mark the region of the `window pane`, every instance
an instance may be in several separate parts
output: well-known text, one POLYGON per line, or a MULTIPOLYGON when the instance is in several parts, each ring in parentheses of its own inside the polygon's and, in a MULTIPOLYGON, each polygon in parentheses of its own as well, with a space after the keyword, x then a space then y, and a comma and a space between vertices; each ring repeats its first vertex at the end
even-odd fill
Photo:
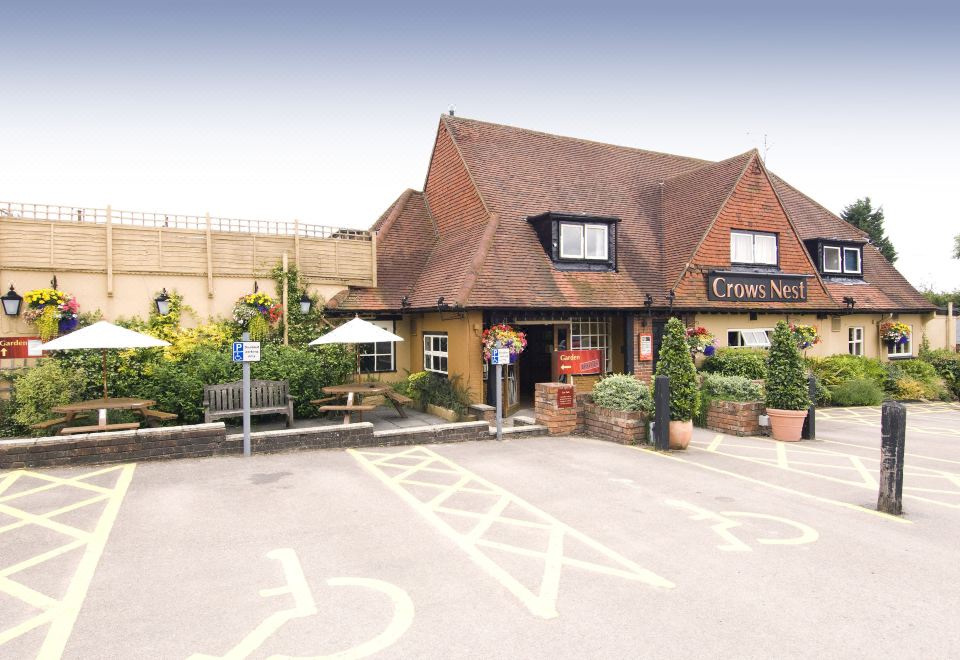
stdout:
POLYGON ((739 331, 728 331, 727 336, 727 342, 728 346, 733 347, 741 346, 741 335, 739 331))
POLYGON ((560 256, 563 258, 583 258, 583 225, 561 224, 560 256))
POLYGON ((444 336, 440 338, 439 346, 439 350, 443 352, 447 352, 447 338, 448 337, 444 336))
POLYGON ((844 248, 844 271, 850 273, 860 273, 860 254, 858 249, 854 248, 844 248))
POLYGON ((586 229, 586 258, 607 259, 607 227, 603 226, 588 226, 586 229))
POLYGON ((393 369, 392 360, 390 355, 376 357, 376 371, 392 371, 393 369))
POLYGON ((777 265, 777 241, 775 236, 758 234, 754 236, 755 262, 764 264, 777 265))
POLYGON ((360 368, 362 372, 370 372, 374 371, 375 365, 375 359, 370 356, 361 356, 360 361, 360 368))
POLYGON ((442 357, 440 358, 439 359, 439 367, 438 365, 439 370, 443 372, 447 372, 447 359, 446 357, 442 357))
POLYGON ((841 270, 840 263, 840 249, 835 247, 823 247, 824 272, 838 272, 841 270))
POLYGON ((753 248, 753 236, 750 234, 731 232, 731 261, 735 263, 753 263, 754 259, 753 248))
POLYGON ((361 355, 366 355, 374 353, 374 344, 358 344, 358 353, 361 355))

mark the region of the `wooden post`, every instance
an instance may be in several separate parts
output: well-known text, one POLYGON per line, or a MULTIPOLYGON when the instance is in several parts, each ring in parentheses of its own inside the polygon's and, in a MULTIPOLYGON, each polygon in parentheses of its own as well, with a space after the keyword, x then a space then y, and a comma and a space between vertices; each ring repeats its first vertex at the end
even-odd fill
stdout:
POLYGON ((810 405, 808 408, 808 413, 805 419, 801 435, 802 439, 808 439, 812 440, 816 438, 815 422, 816 410, 816 377, 812 374, 808 374, 808 392, 810 399, 810 405))
POLYGON ((377 232, 372 232, 371 239, 371 253, 372 275, 372 287, 378 287, 378 273, 377 250, 377 232))
POLYGON ((211 224, 210 215, 208 211, 205 215, 205 234, 206 246, 207 268, 208 298, 214 298, 213 264, 212 247, 211 224))
POLYGON ((300 228, 298 219, 294 219, 294 263, 300 271, 300 228))
POLYGON ((881 458, 879 492, 877 509, 882 512, 894 515, 901 515, 902 509, 903 470, 905 440, 906 409, 903 404, 893 401, 883 402, 881 425, 881 458))
POLYGON ((283 285, 282 290, 283 325, 283 341, 284 345, 288 345, 288 286, 288 255, 285 251, 282 256, 283 285))
POLYGON ((114 294, 113 252, 112 227, 112 209, 111 205, 107 205, 106 210, 105 226, 106 236, 106 261, 107 283, 107 296, 111 298, 114 294))
POLYGON ((655 448, 659 451, 667 451, 669 447, 670 398, 669 387, 669 376, 655 376, 654 400, 655 408, 654 414, 655 448))

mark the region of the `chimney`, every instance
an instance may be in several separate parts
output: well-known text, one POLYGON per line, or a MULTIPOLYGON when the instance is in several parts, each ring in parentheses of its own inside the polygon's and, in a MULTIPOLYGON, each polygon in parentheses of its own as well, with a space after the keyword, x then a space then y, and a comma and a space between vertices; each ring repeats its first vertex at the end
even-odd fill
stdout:
POLYGON ((448 113, 451 117, 455 116, 455 107, 452 103, 448 109, 448 113))

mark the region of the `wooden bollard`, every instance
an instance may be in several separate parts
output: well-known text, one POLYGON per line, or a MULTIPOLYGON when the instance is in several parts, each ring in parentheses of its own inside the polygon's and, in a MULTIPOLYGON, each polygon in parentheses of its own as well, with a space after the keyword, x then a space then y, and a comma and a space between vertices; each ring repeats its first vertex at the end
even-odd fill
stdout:
POLYGON ((808 439, 812 440, 816 438, 816 378, 812 373, 808 377, 808 392, 810 400, 807 417, 805 418, 801 436, 802 439, 808 439))
POLYGON ((669 376, 656 376, 654 380, 654 401, 655 409, 654 414, 655 448, 659 451, 667 451, 669 447, 670 398, 669 385, 669 376))
POLYGON ((878 504, 877 509, 882 512, 894 515, 900 515, 902 510, 903 470, 905 441, 906 409, 900 402, 889 401, 883 403, 881 425, 881 459, 878 504))

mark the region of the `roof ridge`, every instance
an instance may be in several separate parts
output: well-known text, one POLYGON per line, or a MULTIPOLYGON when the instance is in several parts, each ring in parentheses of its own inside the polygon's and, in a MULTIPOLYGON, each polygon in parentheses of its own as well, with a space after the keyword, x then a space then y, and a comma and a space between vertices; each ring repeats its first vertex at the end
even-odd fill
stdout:
POLYGON ((378 235, 385 235, 396 219, 402 212, 414 192, 412 188, 407 188, 394 202, 391 206, 386 217, 383 222, 377 230, 375 230, 378 235))
POLYGON ((475 285, 480 276, 487 258, 491 250, 499 224, 499 214, 490 212, 487 224, 481 237, 462 284, 456 302, 466 306, 475 285))
POLYGON ((674 153, 658 151, 588 139, 535 130, 508 124, 504 124, 462 117, 451 117, 447 114, 440 117, 448 121, 473 123, 499 127, 536 135, 586 144, 610 147, 628 150, 641 153, 660 156, 665 156, 703 163, 706 165, 719 162, 690 156, 686 156, 674 153))
POLYGON ((664 184, 694 174, 698 173, 707 168, 723 165, 740 158, 750 155, 755 155, 759 156, 759 152, 755 147, 747 151, 719 161, 713 161, 706 163, 700 167, 678 173, 672 176, 667 177, 663 180, 664 184))
POLYGON ((849 225, 852 229, 859 233, 869 241, 870 237, 868 233, 843 219, 842 217, 830 210, 814 199, 798 189, 779 176, 772 172, 768 171, 769 175, 774 177, 781 183, 806 199, 811 203, 830 215, 834 218, 849 225))

